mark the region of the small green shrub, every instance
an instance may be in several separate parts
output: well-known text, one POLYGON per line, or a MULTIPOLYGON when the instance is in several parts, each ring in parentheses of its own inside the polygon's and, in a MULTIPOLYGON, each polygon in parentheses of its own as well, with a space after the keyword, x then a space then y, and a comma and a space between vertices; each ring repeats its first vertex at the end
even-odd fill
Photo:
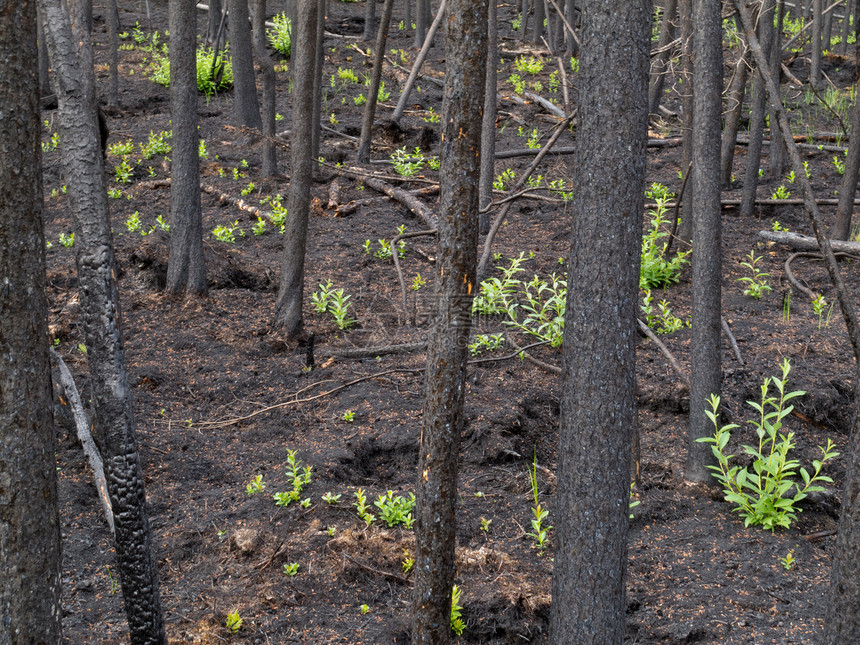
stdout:
POLYGON ((284 13, 274 15, 272 19, 275 27, 267 32, 268 39, 273 49, 286 58, 289 58, 291 54, 291 21, 284 13))
MULTIPOLYGON (((232 60, 221 51, 216 58, 213 49, 204 45, 199 45, 196 52, 196 68, 198 90, 208 96, 230 88, 233 82, 232 60)), ((170 84, 170 65, 168 52, 165 45, 161 52, 155 51, 149 70, 149 79, 168 88, 170 84)))

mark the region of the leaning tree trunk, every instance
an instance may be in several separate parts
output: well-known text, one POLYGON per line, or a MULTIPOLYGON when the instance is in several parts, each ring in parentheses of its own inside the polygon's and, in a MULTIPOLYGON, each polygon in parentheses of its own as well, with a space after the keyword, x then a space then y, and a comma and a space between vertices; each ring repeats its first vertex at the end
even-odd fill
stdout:
POLYGON ((254 72, 248 6, 248 0, 227 0, 228 14, 228 22, 230 33, 230 47, 232 55, 234 78, 234 90, 233 97, 235 118, 238 125, 262 130, 262 125, 254 72))
POLYGON ((483 0, 451 0, 447 19, 446 60, 446 81, 443 100, 439 219, 439 250, 437 261, 435 321, 428 344, 416 509, 416 543, 412 641, 414 645, 446 645, 450 640, 450 619, 456 533, 457 463, 462 417, 472 301, 474 295, 478 233, 478 200, 479 162, 487 48, 487 2, 483 0))
POLYGON ((36 4, 26 0, 1 0, 0 5, 4 32, 0 40, 0 187, 0 275, 4 276, 0 297, 0 502, 0 623, 0 644, 39 643, 58 645, 61 635, 61 547, 55 461, 55 440, 52 413, 51 376, 48 349, 45 268, 45 241, 42 228, 41 137, 36 4))
POLYGON ((568 290, 562 360, 555 559, 552 580, 553 599, 550 614, 550 643, 561 645, 615 645, 624 642, 626 605, 625 598, 629 489, 631 473, 632 432, 636 415, 635 374, 635 336, 648 118, 648 85, 651 3, 646 0, 583 0, 577 140, 579 170, 574 179, 573 219, 568 284, 577 286, 568 290))
POLYGON ((313 169, 312 140, 309 134, 312 128, 313 90, 314 86, 316 29, 320 4, 319 0, 309 0, 298 3, 292 51, 294 75, 293 108, 293 123, 291 149, 291 179, 288 196, 288 213, 284 237, 284 255, 278 296, 275 311, 275 325, 284 329, 287 336, 293 340, 300 335, 303 325, 302 311, 304 282, 304 264, 310 203, 310 193, 313 169))
POLYGON ((479 215, 479 229, 482 236, 490 232, 490 219, 489 212, 482 211, 492 202, 492 194, 495 166, 495 147, 498 85, 497 80, 498 44, 497 9, 495 0, 490 0, 488 10, 488 47, 481 146, 481 159, 479 192, 480 196, 479 202, 482 210, 479 215))
POLYGON ((669 45, 672 40, 674 32, 673 24, 677 10, 677 0, 666 0, 663 8, 662 25, 657 45, 659 52, 651 62, 652 73, 649 89, 649 114, 658 115, 664 84, 670 52, 669 45))
POLYGON ((271 177, 277 174, 277 149, 275 144, 276 128, 276 81, 273 61, 266 47, 266 30, 265 26, 266 6, 266 0, 254 0, 253 21, 252 33, 255 52, 260 67, 263 84, 262 123, 262 131, 263 137, 262 150, 261 173, 263 177, 271 177))
POLYGON ((170 202, 170 248, 165 291, 171 294, 204 294, 207 288, 205 263, 203 249, 199 167, 196 66, 196 15, 195 0, 169 0, 171 117, 173 126, 170 202))
MULTIPOLYGON (((382 73, 382 66, 387 38, 393 7, 393 0, 385 0, 382 16, 378 31, 370 84, 367 91, 367 100, 365 106, 357 155, 357 162, 366 164, 370 162, 370 151, 373 125, 382 73)), ((374 0, 368 0, 369 4, 374 0)))
POLYGON ((730 83, 727 95, 727 109, 724 128, 721 141, 720 174, 721 184, 727 188, 731 186, 732 171, 738 131, 745 93, 745 89, 747 82, 749 59, 745 42, 741 40, 740 48, 734 70, 734 74, 730 83))
POLYGON ((84 50, 90 49, 89 39, 73 33, 62 0, 40 0, 59 103, 62 161, 68 189, 69 210, 75 227, 78 275, 84 335, 91 378, 94 432, 102 449, 110 499, 115 515, 115 543, 119 574, 132 645, 166 645, 166 640, 150 531, 146 511, 144 485, 136 441, 135 423, 124 355, 121 316, 107 200, 103 177, 103 163, 95 105, 95 95, 85 89, 94 86, 93 68, 80 63, 75 45, 80 42, 84 50))
POLYGON ((723 80, 721 9, 721 0, 693 0, 694 48, 693 164, 696 169, 692 177, 693 208, 692 321, 689 438, 685 477, 689 481, 705 483, 714 481, 707 466, 714 463, 710 445, 695 441, 701 437, 711 436, 713 430, 704 412, 709 394, 719 395, 721 382, 721 279, 720 129, 723 80))

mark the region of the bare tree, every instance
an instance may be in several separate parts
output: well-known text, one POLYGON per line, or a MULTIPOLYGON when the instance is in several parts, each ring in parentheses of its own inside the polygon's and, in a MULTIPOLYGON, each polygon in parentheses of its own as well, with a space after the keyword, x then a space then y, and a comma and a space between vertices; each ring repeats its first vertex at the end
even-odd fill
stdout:
POLYGON ((262 130, 262 122, 256 88, 253 61, 248 4, 248 0, 227 0, 228 14, 228 20, 234 76, 234 104, 235 116, 237 124, 262 130))
POLYGON ((93 67, 83 62, 92 56, 90 42, 86 34, 72 33, 71 22, 62 0, 39 0, 54 76, 55 89, 59 102, 59 127, 63 168, 68 189, 69 210, 75 227, 75 244, 83 328, 91 379, 94 433, 102 449, 110 499, 115 515, 115 541, 118 569, 132 645, 166 645, 163 617, 145 502, 144 484, 136 441, 135 422, 123 348, 122 322, 111 233, 95 104, 93 67), (77 45, 85 52, 79 61, 77 45))
POLYGON ((35 2, 24 0, 1 0, 0 4, 3 26, 0 38, 0 185, 0 275, 4 276, 0 297, 0 480, 0 553, 3 559, 0 568, 0 644, 27 643, 59 644, 61 634, 61 563, 50 367, 48 356, 47 309, 45 290, 45 241, 42 228, 42 205, 38 55, 36 38, 37 26, 35 2))
POLYGON ((574 177, 573 222, 568 283, 577 287, 568 290, 563 348, 555 558, 552 582, 550 641, 555 644, 616 644, 624 642, 629 487, 631 472, 632 432, 636 415, 635 376, 635 340, 646 151, 651 4, 646 0, 586 0, 582 1, 577 146, 578 171, 574 177))
POLYGON ((194 0, 169 0, 171 117, 173 126, 170 204, 170 252, 167 272, 166 291, 173 294, 204 294, 207 289, 205 261, 203 251, 199 169, 196 66, 196 9, 194 0))
POLYGON ((695 441, 701 437, 710 436, 712 429, 704 412, 709 394, 719 394, 721 382, 721 251, 720 158, 722 71, 722 29, 720 0, 693 0, 694 56, 693 164, 696 170, 693 174, 693 278, 692 301, 691 382, 688 453, 685 476, 688 481, 711 483, 713 479, 707 466, 714 462, 710 445, 695 441))
MULTIPOLYGON (((360 139, 356 158, 359 163, 370 163, 370 150, 373 125, 382 72, 382 65, 385 52, 385 48, 393 6, 393 0, 385 0, 382 17, 377 35, 371 80, 367 93, 367 99, 364 110, 360 139)), ((368 0, 369 5, 373 0, 368 0)))
POLYGON ((312 140, 309 135, 312 125, 314 76, 315 70, 316 29, 321 0, 309 0, 298 3, 292 50, 294 80, 293 103, 293 129, 291 149, 291 179, 288 196, 288 215, 284 237, 284 256, 278 295, 275 311, 275 325, 283 328, 289 338, 296 338, 301 333, 303 325, 302 311, 304 283, 304 264, 310 203, 310 193, 313 169, 312 140))
POLYGON ((274 64, 266 46, 265 18, 266 14, 266 0, 254 0, 253 13, 253 27, 252 31, 254 47, 257 59, 260 66, 263 84, 262 125, 263 138, 261 172, 264 177, 274 176, 277 172, 277 157, 275 141, 276 105, 274 64))
POLYGON ((492 201, 492 191, 495 168, 495 148, 498 85, 497 85, 498 37, 497 13, 496 0, 490 0, 488 11, 488 48, 484 108, 482 130, 480 193, 480 205, 482 210, 479 217, 481 234, 489 234, 490 226, 489 212, 484 211, 492 201))
POLYGON ((487 48, 487 0, 451 0, 448 11, 446 49, 446 83, 443 97, 439 221, 439 249, 437 260, 435 319, 428 346, 416 506, 416 543, 412 643, 446 645, 450 640, 450 620, 452 585, 454 580, 455 520, 459 441, 461 428, 472 302, 475 289, 478 232, 479 166, 487 48))

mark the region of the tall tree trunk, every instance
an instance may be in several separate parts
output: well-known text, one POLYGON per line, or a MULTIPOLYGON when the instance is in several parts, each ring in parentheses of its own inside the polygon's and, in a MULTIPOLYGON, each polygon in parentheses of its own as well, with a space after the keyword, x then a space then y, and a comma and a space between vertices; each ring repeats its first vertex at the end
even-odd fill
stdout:
POLYGON ((166 645, 159 589, 145 504, 144 484, 136 442, 135 424, 124 355, 121 317, 107 200, 103 177, 103 164, 95 106, 95 94, 86 90, 94 85, 93 67, 78 59, 75 43, 80 43, 83 52, 91 49, 86 35, 72 33, 69 17, 61 0, 40 0, 59 103, 62 161, 68 189, 69 210, 75 226, 78 276, 84 335, 91 378, 94 432, 102 449, 110 499, 115 515, 115 543, 119 574, 132 645, 166 645))
POLYGON ((737 136, 743 105, 748 74, 749 58, 746 46, 742 39, 734 72, 728 91, 727 104, 727 110, 721 142, 721 182, 724 187, 730 187, 735 149, 737 144, 737 136))
POLYGON ((170 201, 170 249, 165 290, 171 294, 203 294, 207 291, 206 272, 203 250, 199 168, 196 66, 196 15, 195 0, 169 0, 171 116, 173 125, 170 201))
POLYGON ((427 14, 424 5, 429 3, 429 0, 416 0, 416 14, 415 21, 416 25, 415 34, 414 47, 421 47, 425 41, 426 34, 428 26, 427 14))
POLYGON ((544 25, 544 21, 546 17, 544 9, 544 0, 534 0, 534 18, 532 34, 532 41, 537 44, 541 44, 541 38, 543 35, 545 30, 544 25))
POLYGON ((316 32, 320 6, 320 0, 309 0, 298 3, 292 53, 294 75, 293 108, 293 123, 291 149, 291 179, 288 196, 288 214, 284 236, 284 255, 278 296, 275 311, 275 326, 282 327, 289 338, 297 338, 302 331, 303 323, 302 311, 304 282, 304 268, 313 166, 312 141, 308 134, 313 126, 312 122, 316 32))
POLYGON ((367 91, 367 101, 365 105, 361 132, 357 155, 357 162, 362 163, 369 163, 372 131, 382 72, 382 66, 393 7, 393 0, 385 0, 382 16, 377 36, 370 86, 367 91))
POLYGON ((233 98, 235 118, 238 125, 246 126, 250 128, 262 129, 262 122, 256 88, 253 62, 248 5, 247 0, 227 0, 228 14, 228 22, 230 33, 230 47, 232 55, 234 78, 234 89, 233 98))
MULTIPOLYGON (((823 0, 812 0, 812 5, 813 17, 810 59, 809 82, 815 89, 819 89, 822 85, 821 70, 822 46, 822 22, 823 0)), ((768 52, 763 42, 762 47, 768 52)))
POLYGON ((372 40, 375 27, 376 17, 376 0, 367 0, 366 3, 365 20, 363 38, 364 40, 368 41, 372 40))
MULTIPOLYGON (((857 181, 860 174, 860 101, 856 101, 851 117, 850 136, 842 182, 839 193, 839 203, 837 209, 836 222, 831 234, 833 239, 842 240, 849 239, 857 181)), ((855 60, 860 62, 860 42, 856 42, 855 47, 855 60)), ((854 87, 860 87, 856 83, 854 87)))
POLYGON ((656 116, 659 112, 659 108, 663 92, 665 77, 667 72, 666 65, 669 59, 670 51, 668 47, 673 38, 674 32, 673 26, 677 9, 677 0, 666 0, 663 8, 662 25, 657 47, 660 51, 651 62, 652 73, 649 89, 649 113, 656 116))
MULTIPOLYGON (((566 56, 571 57, 576 56, 578 48, 574 35, 565 30, 566 56)), ((565 6, 566 17, 571 26, 575 29, 576 28, 574 14, 576 10, 575 7, 575 0, 567 0, 565 6)))
POLYGON ((51 375, 48 353, 45 251, 42 217, 39 80, 37 40, 37 20, 35 2, 24 0, 2 0, 3 34, 0 38, 0 181, 0 275, 4 276, 0 297, 0 486, 0 623, 0 644, 39 643, 58 645, 61 635, 61 547, 54 451, 56 446, 52 412, 51 375))
POLYGON ((314 161, 319 157, 321 128, 322 73, 324 57, 324 32, 328 0, 319 0, 320 3, 315 34, 313 85, 312 128, 311 132, 312 144, 312 151, 311 156, 314 161))
POLYGON ((439 250, 437 262, 435 319, 428 346, 416 505, 416 545, 412 641, 414 645, 447 645, 450 641, 450 615, 454 567, 457 466, 467 363, 467 347, 471 324, 471 306, 474 293, 478 234, 478 199, 479 163, 487 49, 487 0, 451 0, 447 17, 446 62, 446 81, 443 100, 439 219, 439 250))
MULTIPOLYGON (((695 168, 691 167, 692 157, 692 126, 694 81, 693 76, 692 48, 693 42, 692 0, 678 0, 679 18, 681 25, 681 31, 683 94, 682 100, 683 106, 683 139, 681 169, 693 168, 689 172, 695 173, 695 168)), ((677 234, 679 238, 689 242, 692 238, 692 191, 686 191, 682 198, 681 213, 681 219, 677 234)))
POLYGON ((118 36, 119 24, 117 6, 117 0, 109 0, 108 5, 105 10, 107 15, 106 19, 108 35, 109 61, 110 68, 107 101, 107 105, 112 108, 117 108, 119 104, 118 93, 118 36))
POLYGON ((265 26, 266 8, 266 0, 254 0, 252 36, 257 59, 260 66, 263 86, 262 120, 263 124, 262 131, 263 135, 261 173, 264 177, 271 177, 277 174, 277 155, 275 142, 276 130, 276 82, 274 64, 266 46, 266 30, 265 26))
MULTIPOLYGON (((787 153, 784 142, 778 134, 776 124, 777 119, 772 105, 769 112, 771 127, 771 142, 768 159, 770 176, 774 178, 781 178, 784 174, 787 164, 787 153)), ((775 27, 770 50, 769 62, 771 74, 778 86, 781 75, 782 53, 782 28, 775 27)), ((785 9, 784 0, 776 0, 776 25, 782 25, 785 9)))
POLYGON ((49 56, 42 26, 43 22, 39 11, 37 17, 38 29, 37 33, 38 45, 38 56, 39 84, 40 98, 44 100, 52 94, 50 83, 49 62, 49 56))
MULTIPOLYGON (((698 438, 712 435, 713 429, 704 413, 710 393, 719 395, 721 382, 721 261, 720 142, 721 100, 723 81, 721 0, 693 0, 694 52, 693 164, 696 169, 692 177, 693 208, 692 319, 689 438, 685 477, 689 481, 708 483, 714 481, 707 466, 715 462, 709 445, 695 442, 698 438)), ((764 23, 764 29, 772 31, 772 25, 764 23)), ((772 13, 765 13, 765 20, 771 19, 772 13)))
POLYGON ((550 617, 550 642, 559 645, 616 645, 624 641, 626 605, 625 598, 629 489, 631 473, 632 431, 636 417, 635 375, 635 342, 646 154, 651 3, 646 0, 583 0, 577 139, 579 171, 574 178, 573 222, 568 283, 578 285, 567 293, 562 366, 555 560, 552 581, 553 600, 550 617))
POLYGON ((214 46, 219 34, 223 12, 222 0, 208 0, 209 9, 208 14, 206 37, 206 41, 210 46, 214 46))
MULTIPOLYGON (((498 84, 497 86, 498 42, 497 11, 496 0, 490 0, 488 10, 488 45, 481 146, 481 157, 479 191, 480 195, 479 202, 481 209, 486 208, 492 201, 492 193, 495 165, 495 148, 498 84)), ((490 227, 490 221, 489 212, 482 211, 479 215, 479 232, 483 235, 488 234, 490 227)))

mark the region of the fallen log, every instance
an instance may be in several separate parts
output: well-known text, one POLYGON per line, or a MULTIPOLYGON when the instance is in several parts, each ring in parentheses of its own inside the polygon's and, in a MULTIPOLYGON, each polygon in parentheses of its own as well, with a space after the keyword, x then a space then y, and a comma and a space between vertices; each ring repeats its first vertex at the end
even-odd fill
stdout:
MULTIPOLYGON (((766 240, 790 247, 796 250, 803 251, 810 251, 819 252, 820 248, 816 238, 796 233, 788 232, 760 231, 758 236, 766 240)), ((847 253, 860 254, 860 242, 851 242, 836 240, 830 240, 831 247, 834 251, 847 253)))

